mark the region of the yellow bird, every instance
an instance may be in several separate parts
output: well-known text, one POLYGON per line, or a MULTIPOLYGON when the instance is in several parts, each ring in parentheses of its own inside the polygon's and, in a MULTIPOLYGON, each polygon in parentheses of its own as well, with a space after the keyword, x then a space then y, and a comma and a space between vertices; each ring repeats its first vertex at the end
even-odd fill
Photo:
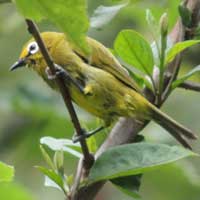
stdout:
MULTIPOLYGON (((90 113, 100 118, 105 122, 103 127, 107 127, 119 117, 129 117, 134 118, 140 121, 153 119, 156 122, 171 133, 182 145, 188 148, 192 148, 190 146, 184 137, 191 139, 197 139, 196 135, 190 130, 178 123, 162 112, 143 97, 138 86, 133 79, 131 79, 127 72, 107 48, 100 43, 93 39, 88 37, 87 41, 92 51, 89 58, 79 49, 66 39, 65 35, 63 33, 51 32, 44 32, 41 35, 44 42, 57 67, 58 72, 62 74, 65 79, 66 86, 68 87, 72 100, 78 105, 90 113)), ((25 66, 34 70, 43 78, 48 85, 54 89, 58 89, 54 79, 53 81, 50 71, 44 59, 36 42, 32 39, 27 42, 23 48, 19 59, 11 68, 12 71, 20 67, 25 66)), ((95 131, 89 135, 93 135, 95 131)), ((97 129, 101 130, 102 128, 97 129)))

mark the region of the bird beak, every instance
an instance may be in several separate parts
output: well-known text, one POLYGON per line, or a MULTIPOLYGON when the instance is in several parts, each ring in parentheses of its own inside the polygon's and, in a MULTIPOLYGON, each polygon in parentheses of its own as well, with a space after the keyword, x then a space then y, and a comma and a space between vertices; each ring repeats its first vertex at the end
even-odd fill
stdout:
POLYGON ((22 67, 26 65, 26 58, 22 58, 20 59, 10 67, 10 71, 13 71, 17 69, 18 68, 22 67))

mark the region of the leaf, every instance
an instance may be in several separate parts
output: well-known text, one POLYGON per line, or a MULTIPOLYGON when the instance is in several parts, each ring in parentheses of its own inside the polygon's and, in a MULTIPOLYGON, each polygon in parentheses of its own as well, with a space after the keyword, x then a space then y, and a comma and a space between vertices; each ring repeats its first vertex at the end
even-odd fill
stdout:
POLYGON ((60 175, 63 177, 64 175, 64 155, 63 151, 56 151, 54 155, 54 160, 53 158, 54 162, 55 167, 56 165, 56 170, 59 174, 60 175))
POLYGON ((42 153, 44 159, 49 166, 50 167, 54 170, 57 168, 55 167, 54 164, 49 155, 43 147, 44 146, 40 145, 40 149, 42 153))
POLYGON ((189 40, 187 41, 179 42, 177 43, 170 49, 169 50, 167 53, 165 63, 166 64, 170 63, 175 57, 178 54, 187 48, 199 43, 200 43, 200 40, 189 40))
POLYGON ((69 153, 79 158, 83 157, 82 156, 82 154, 77 151, 81 151, 81 148, 79 144, 74 144, 71 140, 65 139, 58 139, 51 137, 43 137, 40 139, 40 143, 43 144, 47 145, 48 147, 54 151, 64 151, 69 153))
POLYGON ((22 0, 15 0, 17 7, 24 17, 38 21, 39 21, 44 18, 46 18, 52 22, 65 33, 70 40, 84 51, 89 54, 89 48, 86 42, 85 36, 87 31, 88 31, 89 25, 89 21, 87 15, 86 5, 86 0, 53 0, 55 1, 47 0, 36 0, 32 1, 22 0))
POLYGON ((143 173, 149 170, 157 169, 163 165, 170 163, 189 156, 196 155, 196 154, 188 150, 181 147, 174 146, 172 147, 167 145, 161 144, 154 144, 142 142, 141 143, 131 144, 122 145, 117 147, 111 148, 107 151, 102 154, 96 161, 91 170, 89 176, 89 183, 91 183, 102 180, 106 180, 115 178, 120 177, 128 176, 143 173))
POLYGON ((57 184, 51 179, 47 176, 44 176, 45 180, 44 181, 44 186, 48 187, 52 187, 57 189, 61 191, 63 190, 59 187, 61 186, 57 186, 59 185, 57 184))
POLYGON ((197 66, 189 72, 182 77, 176 80, 172 83, 172 89, 174 89, 180 85, 182 83, 192 76, 196 73, 200 72, 200 65, 197 66))
MULTIPOLYGON (((145 86, 152 90, 152 85, 150 81, 145 77, 144 77, 138 73, 135 72, 131 69, 132 68, 127 66, 126 69, 128 70, 129 74, 133 79, 133 80, 137 82, 138 85, 142 88, 146 87, 145 86)), ((148 78, 150 77, 148 76, 147 76, 148 78)))
POLYGON ((14 176, 14 169, 13 167, 2 162, 0 162, 0 182, 8 182, 12 181, 12 180, 14 176))
POLYGON ((40 166, 36 166, 43 174, 49 178, 49 179, 46 179, 45 177, 45 186, 49 186, 53 187, 58 188, 58 187, 64 191, 65 191, 64 186, 63 179, 62 181, 61 175, 60 177, 57 173, 50 169, 48 169, 44 167, 40 166), (54 182, 54 184, 51 182, 52 181, 54 182), (51 181, 47 181, 50 179, 51 181), (56 184, 57 186, 54 185, 56 184))
POLYGON ((136 175, 124 177, 117 178, 115 179, 111 179, 111 182, 121 191, 129 196, 133 197, 134 198, 140 198, 140 195, 138 193, 141 183, 141 179, 142 175, 140 174, 141 175, 136 175))
POLYGON ((127 1, 126 3, 116 5, 107 7, 108 6, 99 6, 94 12, 91 18, 90 19, 90 24, 92 28, 96 28, 98 29, 107 24, 115 17, 122 8, 128 5, 127 1))
POLYGON ((141 35, 135 31, 131 30, 122 30, 118 35, 114 43, 114 48, 118 55, 127 63, 135 67, 140 70, 146 74, 151 75, 153 70, 154 63, 153 58, 153 54, 150 46, 148 42, 144 39, 142 35, 141 35))

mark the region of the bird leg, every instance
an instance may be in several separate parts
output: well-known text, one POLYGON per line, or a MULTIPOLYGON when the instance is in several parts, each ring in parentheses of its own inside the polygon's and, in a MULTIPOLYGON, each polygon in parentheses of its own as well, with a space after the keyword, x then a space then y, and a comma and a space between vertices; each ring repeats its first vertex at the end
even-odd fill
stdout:
POLYGON ((84 89, 82 85, 76 80, 72 77, 70 75, 67 71, 67 70, 64 69, 60 66, 56 64, 55 65, 56 71, 55 75, 52 75, 51 71, 50 70, 48 66, 45 71, 49 80, 53 80, 57 78, 55 77, 62 77, 62 78, 67 80, 68 81, 69 81, 75 85, 80 91, 82 93, 84 93, 84 89))
POLYGON ((84 129, 82 129, 82 135, 77 135, 75 134, 72 139, 73 142, 75 143, 81 141, 83 139, 89 138, 90 137, 100 131, 104 129, 106 127, 103 126, 101 126, 93 130, 88 132, 84 129))

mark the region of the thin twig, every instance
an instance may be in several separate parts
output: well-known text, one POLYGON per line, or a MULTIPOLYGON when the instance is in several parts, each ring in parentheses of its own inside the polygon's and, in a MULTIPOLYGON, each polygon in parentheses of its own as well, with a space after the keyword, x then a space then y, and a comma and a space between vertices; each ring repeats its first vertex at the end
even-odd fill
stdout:
POLYGON ((182 83, 177 87, 179 87, 185 89, 194 91, 199 92, 200 92, 200 83, 195 83, 190 81, 186 81, 182 83))
MULTIPOLYGON (((67 108, 69 112, 71 119, 76 130, 77 135, 81 135, 83 134, 81 126, 73 106, 70 95, 68 89, 65 84, 64 80, 60 77, 57 77, 57 75, 55 80, 59 88, 64 101, 67 108)), ((55 75, 56 73, 56 69, 52 59, 48 52, 48 51, 41 37, 38 29, 36 25, 32 20, 26 19, 27 27, 28 25, 28 30, 33 36, 36 41, 37 42, 41 52, 48 67, 50 68, 52 75, 55 75)), ((84 158, 84 167, 86 170, 86 171, 90 169, 94 161, 94 159, 92 155, 90 153, 86 142, 84 138, 83 140, 80 141, 80 142, 84 158)))

